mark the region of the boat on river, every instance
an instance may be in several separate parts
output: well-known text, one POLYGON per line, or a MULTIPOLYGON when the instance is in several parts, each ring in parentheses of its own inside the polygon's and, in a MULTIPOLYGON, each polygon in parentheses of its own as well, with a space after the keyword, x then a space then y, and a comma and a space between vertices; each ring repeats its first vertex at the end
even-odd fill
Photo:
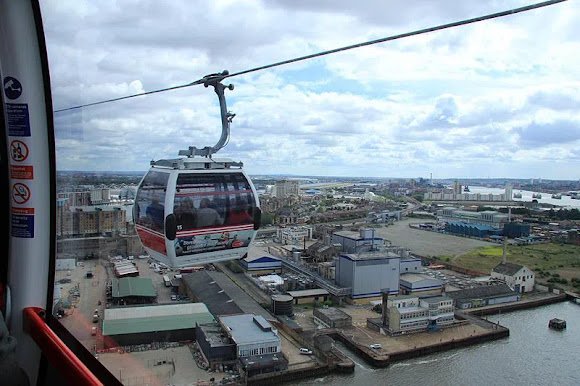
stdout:
POLYGON ((540 193, 533 193, 532 198, 536 199, 540 199, 542 198, 542 194, 540 193))
POLYGON ((562 319, 556 318, 549 320, 549 328, 557 330, 562 330, 566 329, 566 321, 562 319))
POLYGON ((551 198, 554 199, 561 199, 562 197, 562 195, 558 193, 554 193, 556 194, 552 194, 551 198))

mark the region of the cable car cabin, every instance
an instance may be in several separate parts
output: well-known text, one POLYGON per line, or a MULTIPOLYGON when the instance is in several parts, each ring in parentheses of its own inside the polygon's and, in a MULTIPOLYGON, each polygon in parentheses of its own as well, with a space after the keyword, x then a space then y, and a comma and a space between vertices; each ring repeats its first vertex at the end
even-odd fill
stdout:
POLYGON ((185 267, 241 258, 245 255, 260 225, 261 215, 257 193, 251 181, 243 170, 241 163, 223 159, 217 160, 206 158, 180 158, 180 159, 156 161, 142 180, 137 191, 134 208, 134 218, 136 230, 143 245, 151 257, 173 268, 185 267))

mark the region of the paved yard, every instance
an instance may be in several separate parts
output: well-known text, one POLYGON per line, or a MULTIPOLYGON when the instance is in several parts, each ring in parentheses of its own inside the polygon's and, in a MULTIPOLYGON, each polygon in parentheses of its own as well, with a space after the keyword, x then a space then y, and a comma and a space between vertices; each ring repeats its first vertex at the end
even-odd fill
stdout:
POLYGON ((409 227, 409 223, 420 223, 429 221, 431 220, 411 219, 405 219, 387 227, 376 228, 376 236, 383 237, 388 240, 394 245, 401 246, 409 249, 414 253, 424 256, 455 256, 466 252, 478 247, 485 246, 496 246, 496 244, 478 240, 433 232, 420 230, 409 227))

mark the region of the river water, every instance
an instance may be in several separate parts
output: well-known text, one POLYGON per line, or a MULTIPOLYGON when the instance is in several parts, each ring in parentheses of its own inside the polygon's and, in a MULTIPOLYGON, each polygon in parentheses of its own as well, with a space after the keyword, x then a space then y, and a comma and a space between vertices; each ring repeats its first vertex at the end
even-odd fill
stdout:
MULTIPOLYGON (((536 199, 539 203, 545 203, 570 208, 580 208, 580 199, 573 199, 569 196, 562 196, 561 199, 556 199, 552 198, 550 193, 541 193, 542 198, 536 199)), ((470 193, 479 193, 483 194, 488 193, 497 194, 501 194, 505 192, 505 189, 499 188, 495 188, 479 186, 469 186, 470 193)), ((534 199, 532 195, 539 192, 526 191, 526 190, 513 189, 513 193, 521 193, 523 197, 519 198, 513 198, 514 201, 526 202, 530 202, 534 199)))
POLYGON ((540 385, 575 386, 580 385, 580 305, 569 302, 563 302, 528 310, 516 311, 499 315, 487 316, 489 320, 500 323, 511 330, 508 338, 444 352, 393 364, 387 368, 375 369, 350 352, 344 352, 356 362, 355 373, 347 375, 334 375, 292 383, 298 385, 385 385, 402 386, 415 385, 428 386, 465 385, 488 386, 540 385), (548 328, 549 320, 556 317, 567 321, 567 330, 557 331, 548 328))

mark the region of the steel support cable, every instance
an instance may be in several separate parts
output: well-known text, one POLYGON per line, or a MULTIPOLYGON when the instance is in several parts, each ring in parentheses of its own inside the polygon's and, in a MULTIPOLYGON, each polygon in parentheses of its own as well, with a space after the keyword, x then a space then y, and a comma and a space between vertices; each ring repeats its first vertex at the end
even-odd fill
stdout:
MULTIPOLYGON (((419 35, 437 31, 475 23, 525 12, 553 5, 564 2, 569 0, 550 0, 508 10, 440 25, 368 41, 303 56, 245 70, 229 74, 222 75, 221 79, 229 78, 288 64, 315 58, 353 49, 419 35)), ((53 112, 58 113, 106 103, 114 102, 126 99, 184 88, 202 84, 206 81, 206 77, 193 82, 181 85, 135 94, 75 106, 56 110, 53 112)))

